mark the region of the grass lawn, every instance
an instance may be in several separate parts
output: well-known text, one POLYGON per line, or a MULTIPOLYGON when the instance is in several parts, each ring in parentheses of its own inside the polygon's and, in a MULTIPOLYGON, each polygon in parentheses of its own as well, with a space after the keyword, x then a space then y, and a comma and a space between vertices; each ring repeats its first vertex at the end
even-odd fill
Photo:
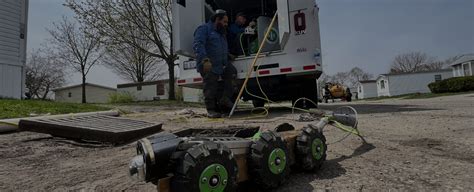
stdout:
POLYGON ((20 100, 0 99, 0 119, 25 117, 29 117, 31 113, 32 114, 52 114, 50 115, 59 114, 63 114, 84 112, 88 112, 108 110, 111 108, 90 104, 84 104, 62 103, 54 102, 50 101, 28 100, 20 100))
POLYGON ((163 100, 158 100, 160 101, 147 101, 139 102, 121 103, 117 103, 109 104, 107 105, 120 106, 160 106, 187 107, 203 107, 205 103, 182 102, 184 101, 163 100))

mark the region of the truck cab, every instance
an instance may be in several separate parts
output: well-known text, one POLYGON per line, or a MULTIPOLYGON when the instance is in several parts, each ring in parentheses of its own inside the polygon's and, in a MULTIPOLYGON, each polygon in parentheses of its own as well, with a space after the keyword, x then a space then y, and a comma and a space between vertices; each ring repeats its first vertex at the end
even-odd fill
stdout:
MULTIPOLYGON (((240 35, 237 47, 243 51, 232 63, 237 70, 236 96, 257 53, 256 49, 265 40, 265 44, 254 68, 247 86, 247 90, 241 98, 245 101, 252 100, 255 107, 262 107, 266 101, 258 98, 267 96, 270 101, 295 101, 299 98, 307 98, 317 103, 318 98, 317 91, 317 80, 322 72, 322 61, 319 22, 319 8, 314 0, 301 0, 295 1, 283 0, 173 0, 172 10, 173 18, 173 49, 179 56, 180 73, 177 82, 179 86, 194 88, 202 88, 202 78, 196 70, 196 63, 192 46, 196 28, 208 21, 217 9, 226 10, 231 24, 235 20, 236 13, 244 12, 248 21, 256 21, 256 32, 252 34, 240 35), (264 39, 265 34, 275 13, 277 16, 277 20, 271 29, 268 37, 264 39)), ((298 107, 316 107, 312 103, 303 101, 297 104, 298 107)))

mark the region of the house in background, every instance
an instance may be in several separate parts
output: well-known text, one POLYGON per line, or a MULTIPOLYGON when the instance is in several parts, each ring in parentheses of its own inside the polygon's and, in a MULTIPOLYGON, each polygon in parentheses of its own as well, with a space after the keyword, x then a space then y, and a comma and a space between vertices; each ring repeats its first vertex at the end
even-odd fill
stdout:
POLYGON ((117 85, 117 92, 120 93, 129 94, 133 96, 136 102, 137 101, 149 101, 165 99, 165 100, 169 98, 168 92, 169 88, 168 80, 159 80, 157 81, 143 82, 139 83, 135 83, 121 84, 117 85))
MULTIPOLYGON (((117 89, 104 86, 88 83, 86 83, 86 97, 87 103, 107 103, 111 94, 116 93, 117 89)), ((75 85, 61 88, 53 89, 55 96, 55 101, 59 102, 74 103, 82 103, 82 86, 80 83, 79 85, 75 85)))
POLYGON ((469 54, 462 56, 462 57, 451 64, 451 65, 453 72, 453 77, 457 77, 472 76, 474 75, 474 54, 469 54))
POLYGON ((203 91, 202 89, 183 87, 182 86, 178 87, 182 90, 182 98, 184 102, 193 102, 197 103, 198 102, 203 102, 204 100, 203 91))
POLYGON ((20 99, 24 97, 25 89, 25 73, 26 53, 27 31, 28 9, 29 0, 0 0, 0 97, 20 99))
POLYGON ((362 99, 373 98, 378 96, 377 89, 377 81, 375 80, 368 80, 364 81, 359 81, 359 83, 357 89, 358 95, 358 99, 362 99))
POLYGON ((394 96, 415 93, 429 93, 430 91, 427 84, 437 81, 450 78, 453 76, 451 69, 444 69, 442 70, 431 71, 423 72, 410 73, 392 74, 383 74, 378 77, 376 81, 377 85, 377 90, 378 96, 394 96))

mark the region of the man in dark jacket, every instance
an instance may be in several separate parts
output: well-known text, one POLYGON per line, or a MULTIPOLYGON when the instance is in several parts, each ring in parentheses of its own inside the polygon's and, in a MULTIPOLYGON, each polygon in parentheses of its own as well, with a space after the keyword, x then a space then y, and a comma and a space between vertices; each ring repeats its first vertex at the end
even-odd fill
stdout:
POLYGON ((230 108, 234 105, 231 100, 233 93, 232 81, 236 76, 236 70, 229 61, 228 57, 229 57, 228 45, 226 35, 226 30, 228 26, 228 16, 224 10, 217 10, 215 14, 208 23, 202 25, 197 28, 194 34, 193 48, 197 59, 197 70, 203 78, 204 87, 203 88, 206 108, 208 112, 208 117, 213 118, 218 118, 222 116, 221 109, 226 108, 230 108))

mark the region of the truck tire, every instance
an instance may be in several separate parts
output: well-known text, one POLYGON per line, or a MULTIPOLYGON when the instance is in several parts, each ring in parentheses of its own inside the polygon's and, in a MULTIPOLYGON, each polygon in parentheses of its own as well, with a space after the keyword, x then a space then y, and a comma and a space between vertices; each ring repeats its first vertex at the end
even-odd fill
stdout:
POLYGON ((263 108, 265 105, 265 101, 264 101, 260 99, 255 99, 251 101, 253 102, 252 103, 255 108, 263 108))
POLYGON ((302 83, 303 87, 299 92, 297 98, 293 98, 292 103, 296 108, 307 109, 313 108, 317 108, 318 99, 317 86, 316 80, 309 80, 302 83), (304 100, 300 100, 295 105, 295 101, 303 97, 308 99, 312 101, 304 100))
POLYGON ((237 164, 230 149, 229 149, 224 145, 214 142, 206 141, 202 144, 198 144, 191 147, 182 154, 178 160, 175 173, 171 180, 171 186, 174 192, 175 191, 236 191, 237 187, 237 173, 238 171, 237 164))
POLYGON ((296 160, 298 165, 302 170, 309 171, 315 171, 319 170, 321 166, 326 159, 326 153, 327 149, 326 140, 325 136, 318 130, 309 127, 305 127, 297 137, 296 140, 296 160))
POLYGON ((285 143, 281 137, 276 133, 272 131, 263 132, 260 136, 260 138, 251 145, 251 154, 249 160, 249 170, 250 174, 253 178, 254 182, 263 189, 270 189, 275 188, 284 183, 288 177, 290 172, 289 154, 285 143))

